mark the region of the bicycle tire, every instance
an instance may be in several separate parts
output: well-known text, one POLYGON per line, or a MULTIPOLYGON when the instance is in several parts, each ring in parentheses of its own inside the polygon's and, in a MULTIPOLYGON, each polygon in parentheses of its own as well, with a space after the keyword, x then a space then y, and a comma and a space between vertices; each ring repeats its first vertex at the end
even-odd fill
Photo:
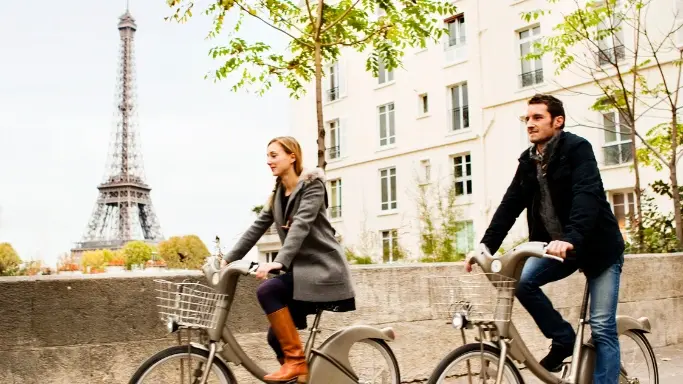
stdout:
POLYGON ((643 346, 645 348, 644 353, 649 364, 648 365, 652 367, 653 371, 654 379, 652 384, 659 384, 659 376, 657 363, 656 356, 652 347, 643 331, 632 329, 624 332, 619 336, 626 335, 633 338, 636 343, 642 343, 641 350, 643 346), (628 335, 632 334, 633 336, 628 335))
POLYGON ((401 380, 399 364, 395 355, 393 351, 386 341, 381 339, 369 338, 358 341, 361 342, 368 342, 368 344, 376 344, 379 348, 383 349, 386 353, 393 367, 393 382, 399 384, 401 383, 401 380))
MULTIPOLYGON (((155 354, 142 363, 130 379, 129 384, 137 384, 140 380, 149 370, 154 368, 156 364, 175 355, 187 355, 189 350, 189 354, 194 355, 208 359, 209 353, 207 350, 202 349, 192 346, 182 345, 178 345, 160 351, 155 354)), ((216 356, 211 364, 217 366, 228 383, 233 384, 238 384, 232 372, 223 361, 216 356)))
MULTIPOLYGON (((450 366, 459 359, 469 354, 477 355, 481 354, 482 347, 480 343, 470 343, 461 346, 458 348, 452 351, 441 360, 428 379, 427 384, 437 384, 439 379, 450 366)), ((508 355, 505 360, 504 371, 509 370, 512 374, 517 384, 524 384, 521 374, 508 355)), ((483 344, 483 354, 491 356, 491 361, 495 361, 497 365, 500 355, 500 349, 487 344, 483 344)))

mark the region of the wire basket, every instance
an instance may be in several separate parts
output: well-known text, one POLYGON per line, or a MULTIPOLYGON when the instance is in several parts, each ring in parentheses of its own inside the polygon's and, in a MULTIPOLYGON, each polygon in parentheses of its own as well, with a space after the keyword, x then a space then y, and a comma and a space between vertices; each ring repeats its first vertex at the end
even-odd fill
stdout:
POLYGON ((470 274, 459 276, 435 276, 429 277, 429 286, 430 304, 437 316, 452 319, 456 312, 465 311, 469 322, 486 323, 497 321, 506 322, 510 321, 513 306, 516 280, 499 274, 491 273, 482 273, 478 274, 470 274))
POLYGON ((203 328, 212 329, 217 327, 218 315, 215 310, 217 302, 225 298, 228 295, 216 293, 214 289, 196 282, 174 282, 163 280, 154 280, 158 288, 156 288, 159 311, 162 321, 167 322, 173 320, 179 325, 195 328, 203 328))

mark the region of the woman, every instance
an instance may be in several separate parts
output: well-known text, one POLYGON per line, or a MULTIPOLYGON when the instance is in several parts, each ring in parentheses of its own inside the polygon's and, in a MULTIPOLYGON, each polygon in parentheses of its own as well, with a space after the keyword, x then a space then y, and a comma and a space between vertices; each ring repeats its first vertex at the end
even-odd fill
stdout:
POLYGON ((340 312, 355 311, 355 295, 348 264, 341 246, 334 236, 335 231, 326 217, 327 200, 323 170, 318 168, 303 172, 301 147, 293 137, 278 137, 270 141, 267 148, 267 163, 276 179, 273 192, 257 219, 225 257, 227 263, 240 259, 250 250, 274 221, 282 246, 273 262, 261 264, 256 272, 258 278, 267 280, 259 286, 257 293, 258 299, 271 325, 268 332, 268 341, 281 364, 279 371, 265 376, 265 380, 286 382, 296 378, 298 382, 306 382, 308 371, 303 348, 297 329, 307 329, 306 316, 319 309, 340 312), (277 270, 286 272, 268 280, 268 273, 277 270))

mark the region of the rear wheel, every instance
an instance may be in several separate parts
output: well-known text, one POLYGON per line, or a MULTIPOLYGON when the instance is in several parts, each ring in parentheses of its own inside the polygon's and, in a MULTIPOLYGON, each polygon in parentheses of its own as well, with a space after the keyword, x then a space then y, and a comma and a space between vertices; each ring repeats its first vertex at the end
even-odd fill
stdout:
POLYGON ((642 331, 636 330, 629 330, 619 335, 621 368, 620 377, 621 383, 632 384, 659 384, 659 379, 658 369, 655 355, 651 345, 642 331))
MULTIPOLYGON (((181 345, 168 348, 157 353, 144 362, 133 375, 128 384, 143 384, 162 383, 195 384, 199 382, 205 369, 209 354, 207 350, 185 345, 181 345)), ((216 355, 211 366, 211 371, 206 384, 236 384, 237 382, 229 368, 216 355)))

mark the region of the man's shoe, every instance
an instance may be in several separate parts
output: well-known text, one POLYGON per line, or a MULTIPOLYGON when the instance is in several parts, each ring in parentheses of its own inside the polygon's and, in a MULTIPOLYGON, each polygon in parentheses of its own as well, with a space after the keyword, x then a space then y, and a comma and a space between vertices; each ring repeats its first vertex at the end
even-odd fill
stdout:
POLYGON ((554 372, 555 373, 560 371, 562 367, 563 362, 566 358, 571 356, 573 352, 573 347, 561 346, 553 344, 549 353, 540 361, 540 365, 550 372, 554 372))

